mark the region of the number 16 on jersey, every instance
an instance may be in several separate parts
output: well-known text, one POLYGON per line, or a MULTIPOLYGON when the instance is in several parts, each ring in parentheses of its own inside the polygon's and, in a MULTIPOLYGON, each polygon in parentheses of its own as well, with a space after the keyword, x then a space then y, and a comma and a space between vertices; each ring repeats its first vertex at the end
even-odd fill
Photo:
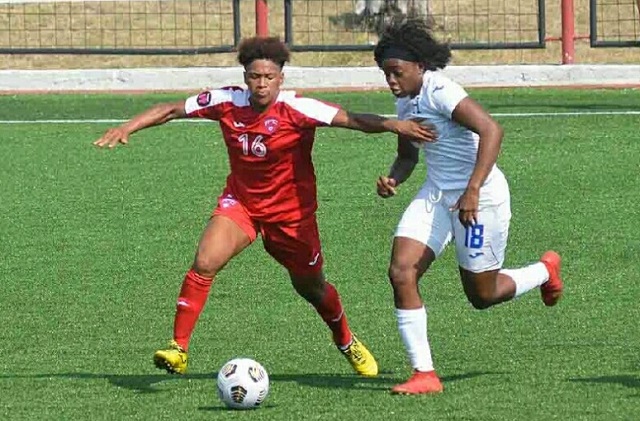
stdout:
POLYGON ((263 142, 265 136, 259 135, 255 136, 251 141, 249 134, 244 133, 238 137, 238 141, 242 143, 243 153, 245 155, 251 154, 257 157, 262 157, 266 156, 267 152, 266 146, 263 142))

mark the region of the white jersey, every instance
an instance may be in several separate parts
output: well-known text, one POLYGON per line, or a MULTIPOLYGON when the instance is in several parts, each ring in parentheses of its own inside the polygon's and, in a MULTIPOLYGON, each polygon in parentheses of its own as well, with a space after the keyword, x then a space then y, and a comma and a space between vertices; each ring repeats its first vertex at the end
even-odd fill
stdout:
MULTIPOLYGON (((452 114, 457 105, 468 96, 465 90, 458 84, 438 72, 425 71, 422 87, 419 95, 414 98, 407 97, 399 98, 396 103, 397 116, 399 120, 422 119, 427 119, 429 124, 433 125, 438 133, 437 142, 424 143, 421 147, 424 151, 425 160, 427 167, 427 177, 439 190, 462 190, 466 188, 476 162, 479 142, 479 136, 467 128, 452 120, 452 114)), ((494 166, 483 187, 490 183, 493 177, 504 177, 498 168, 494 166)))
POLYGON ((408 237, 425 244, 439 256, 451 240, 455 242, 457 259, 460 266, 469 271, 477 273, 500 269, 504 260, 511 214, 508 182, 495 164, 480 191, 478 217, 476 225, 464 227, 459 219, 459 211, 450 211, 465 191, 476 163, 480 136, 451 119, 455 107, 468 95, 461 86, 437 72, 425 71, 421 93, 413 99, 407 97, 398 99, 396 105, 399 120, 424 119, 434 126, 439 135, 436 142, 419 145, 424 151, 427 173, 426 181, 404 213, 396 231, 396 237, 408 237))

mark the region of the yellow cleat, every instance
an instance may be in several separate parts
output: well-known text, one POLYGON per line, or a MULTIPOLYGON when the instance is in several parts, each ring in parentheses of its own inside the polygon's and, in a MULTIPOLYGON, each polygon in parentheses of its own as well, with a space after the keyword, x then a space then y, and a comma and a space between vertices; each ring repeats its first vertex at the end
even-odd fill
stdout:
POLYGON ((187 367, 187 359, 188 361, 187 352, 173 339, 169 344, 168 348, 156 351, 153 358, 155 366, 160 369, 164 369, 171 374, 185 374, 187 367))
POLYGON ((347 359, 357 374, 364 376, 371 377, 377 376, 378 372, 378 366, 376 360, 363 343, 358 340, 354 335, 351 344, 345 349, 339 349, 347 359))

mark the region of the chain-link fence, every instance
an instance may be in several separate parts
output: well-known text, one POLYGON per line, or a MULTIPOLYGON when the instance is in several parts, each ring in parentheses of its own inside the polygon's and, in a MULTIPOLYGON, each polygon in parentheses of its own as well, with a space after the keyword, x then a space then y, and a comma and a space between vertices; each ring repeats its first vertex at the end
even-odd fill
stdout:
MULTIPOLYGON (((256 14, 255 0, 0 0, 0 53, 187 54, 232 51, 241 36, 255 34, 256 14)), ((296 51, 312 51, 367 50, 376 42, 379 30, 390 18, 400 15, 425 15, 432 22, 437 33, 451 42, 454 48, 535 48, 544 46, 544 5, 542 0, 268 0, 270 33, 283 35, 296 51)))
POLYGON ((590 0, 590 29, 591 45, 594 47, 611 47, 640 46, 640 0, 590 0))
POLYGON ((388 21, 397 16, 427 16, 438 36, 449 41, 453 48, 461 49, 518 48, 540 48, 544 46, 544 2, 540 0, 336 0, 285 0, 285 32, 287 41, 296 49, 301 51, 351 50, 367 49, 377 41, 377 36, 388 21))
POLYGON ((0 0, 0 50, 4 53, 54 52, 87 53, 188 54, 231 51, 240 38, 242 26, 246 25, 249 30, 253 29, 251 2, 236 0, 122 0, 115 1, 79 0, 58 1, 47 0, 0 0))
MULTIPOLYGON (((0 0, 0 53, 183 54, 211 53, 232 51, 242 36, 255 34, 256 20, 255 0, 0 0)), ((437 35, 450 42, 454 49, 470 49, 541 48, 545 46, 545 8, 543 0, 268 0, 270 33, 282 35, 295 51, 370 50, 385 23, 397 16, 425 16, 432 24, 437 35)), ((640 46, 640 0, 590 0, 590 34, 592 46, 640 46)))

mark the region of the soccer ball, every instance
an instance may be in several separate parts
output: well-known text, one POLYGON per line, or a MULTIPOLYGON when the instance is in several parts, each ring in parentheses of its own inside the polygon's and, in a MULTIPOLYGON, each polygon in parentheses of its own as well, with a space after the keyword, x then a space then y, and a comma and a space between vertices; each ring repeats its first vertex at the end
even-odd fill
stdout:
POLYGON ((218 372, 217 381, 218 394, 220 398, 227 407, 235 409, 250 409, 258 407, 264 400, 267 396, 269 389, 269 380, 268 373, 260 363, 248 358, 235 358, 225 363, 218 372))

